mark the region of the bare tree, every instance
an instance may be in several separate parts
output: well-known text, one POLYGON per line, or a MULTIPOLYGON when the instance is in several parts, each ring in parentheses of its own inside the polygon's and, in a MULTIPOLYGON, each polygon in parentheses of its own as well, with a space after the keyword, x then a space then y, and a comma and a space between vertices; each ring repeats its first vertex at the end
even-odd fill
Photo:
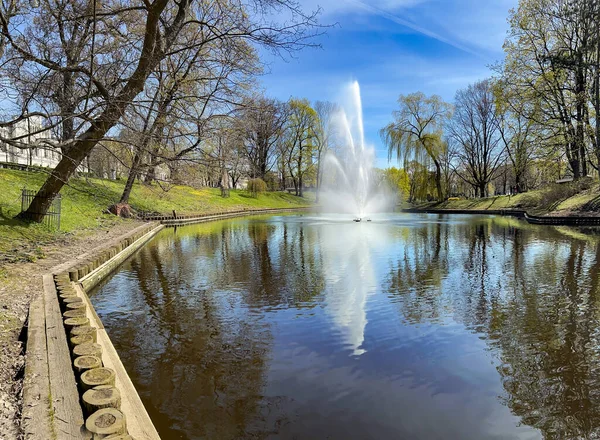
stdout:
POLYGON ((465 172, 457 172, 458 176, 473 187, 477 195, 484 197, 488 194, 488 186, 501 162, 504 149, 501 144, 498 116, 491 81, 485 80, 471 85, 464 89, 457 92, 453 120, 450 126, 451 140, 455 142, 456 148, 455 152, 460 168, 465 172))
MULTIPOLYGON (((82 120, 81 129, 74 139, 65 139, 59 146, 69 150, 40 189, 24 216, 40 222, 55 197, 100 140, 116 126, 131 104, 143 90, 150 75, 165 58, 187 49, 191 46, 200 48, 218 40, 224 43, 242 40, 263 45, 275 51, 295 50, 312 44, 310 38, 315 35, 316 14, 304 14, 294 0, 273 1, 267 0, 217 0, 210 2, 195 0, 155 0, 129 6, 118 2, 103 2, 100 8, 96 3, 84 15, 92 19, 92 41, 87 47, 89 59, 66 63, 62 52, 38 51, 30 43, 35 36, 40 42, 47 31, 38 24, 45 20, 46 27, 60 30, 68 22, 65 18, 47 13, 39 8, 19 10, 10 21, 4 11, 0 11, 0 34, 7 45, 4 56, 20 57, 23 61, 39 69, 40 77, 73 73, 80 76, 80 80, 89 90, 79 115, 82 120), (269 18, 272 11, 289 18, 284 23, 269 18), (101 52, 94 50, 96 41, 103 48, 101 52)), ((50 119, 57 114, 47 111, 38 103, 41 113, 50 119)), ((22 107, 20 118, 28 115, 27 107, 22 107)))
POLYGON ((243 151, 250 167, 250 177, 265 179, 266 175, 272 168, 277 158, 277 146, 282 136, 287 117, 287 106, 279 101, 259 96, 245 101, 240 113, 240 129, 244 134, 243 151))

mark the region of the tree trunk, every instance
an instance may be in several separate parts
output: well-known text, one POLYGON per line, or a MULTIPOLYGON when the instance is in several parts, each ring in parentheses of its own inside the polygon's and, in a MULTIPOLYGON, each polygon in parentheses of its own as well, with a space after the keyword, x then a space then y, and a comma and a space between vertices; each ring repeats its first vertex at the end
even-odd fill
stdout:
POLYGON ((134 157, 132 165, 129 172, 127 181, 125 186, 119 203, 128 203, 130 195, 138 173, 138 168, 141 161, 141 155, 138 151, 134 157))
POLYGON ((443 201, 442 179, 442 174, 441 167, 437 159, 434 163, 436 168, 435 175, 435 179, 437 195, 438 201, 443 201))
POLYGON ((479 190, 481 199, 486 197, 486 189, 487 185, 485 182, 481 182, 479 185, 479 190))
POLYGON ((580 53, 577 58, 578 64, 576 72, 576 139, 575 143, 578 150, 578 154, 580 162, 580 175, 576 178, 587 176, 587 168, 585 148, 585 123, 584 118, 586 102, 586 84, 585 73, 583 63, 584 63, 582 54, 580 53))
POLYGON ((156 0, 148 10, 145 28, 145 37, 140 57, 135 70, 129 78, 120 93, 107 103, 107 107, 99 117, 92 121, 89 128, 73 145, 69 150, 69 157, 63 157, 41 187, 28 208, 21 216, 40 223, 52 204, 53 200, 95 146, 119 120, 134 98, 143 90, 147 77, 160 60, 157 51, 158 24, 162 12, 168 4, 168 0, 156 0))
POLYGON ((317 163, 316 184, 316 196, 315 203, 319 202, 320 191, 321 181, 321 174, 320 176, 321 170, 321 153, 319 150, 317 158, 317 163))

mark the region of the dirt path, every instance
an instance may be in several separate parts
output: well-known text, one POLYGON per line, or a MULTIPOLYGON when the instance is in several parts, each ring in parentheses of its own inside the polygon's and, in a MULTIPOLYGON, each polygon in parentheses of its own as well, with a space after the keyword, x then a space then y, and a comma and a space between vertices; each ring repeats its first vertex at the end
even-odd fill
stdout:
POLYGON ((113 238, 120 236, 140 225, 142 223, 132 221, 114 226, 109 229, 100 229, 88 234, 81 234, 75 238, 64 239, 42 248, 45 258, 32 263, 22 263, 8 264, 0 267, 0 439, 12 440, 21 438, 20 421, 22 398, 22 378, 24 370, 24 347, 20 337, 27 314, 29 305, 33 297, 42 291, 42 274, 61 263, 74 258, 113 238))

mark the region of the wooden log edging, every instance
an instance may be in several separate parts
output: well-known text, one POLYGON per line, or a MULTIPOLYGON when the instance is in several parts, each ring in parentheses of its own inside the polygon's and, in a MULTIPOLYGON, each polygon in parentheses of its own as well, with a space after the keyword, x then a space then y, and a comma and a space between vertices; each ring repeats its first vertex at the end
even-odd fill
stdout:
POLYGON ((28 336, 23 397, 22 425, 25 440, 93 440, 107 437, 109 433, 139 440, 161 440, 117 354, 79 281, 87 281, 92 285, 104 277, 142 246, 165 226, 156 223, 140 225, 128 234, 111 241, 73 261, 55 267, 52 273, 43 275, 43 293, 30 304, 27 331, 28 336), (83 405, 83 392, 96 389, 98 384, 115 388, 104 393, 119 397, 98 402, 104 406, 91 414, 89 409, 94 407, 94 400, 87 407, 83 405), (120 420, 113 430, 106 422, 110 419, 120 420), (102 408, 103 414, 97 414, 102 408))
POLYGON ((126 234, 94 249, 69 262, 56 266, 51 273, 43 275, 44 283, 43 293, 30 304, 27 328, 27 346, 23 393, 22 426, 25 440, 90 440, 107 437, 104 414, 120 415, 114 419, 120 420, 114 431, 115 438, 143 440, 161 440, 138 394, 87 295, 86 291, 96 285, 166 226, 175 226, 240 216, 284 212, 304 211, 312 207, 276 209, 239 211, 197 216, 162 217, 163 223, 145 223, 126 234), (83 405, 84 388, 81 384, 81 375, 87 371, 102 368, 115 372, 114 391, 107 393, 118 398, 109 399, 90 422, 89 410, 94 404, 83 405), (98 428, 99 432, 93 433, 86 429, 87 425, 98 428), (99 426, 96 420, 104 420, 99 426))
POLYGON ((289 212, 301 212, 313 209, 316 207, 314 206, 308 206, 304 207, 284 208, 245 210, 232 211, 201 215, 195 215, 160 216, 148 217, 151 219, 157 221, 166 226, 182 226, 191 224, 207 222, 215 220, 254 215, 282 213, 289 212))
POLYGON ((85 309, 85 316, 72 318, 65 317, 65 329, 69 334, 71 345, 72 367, 77 377, 83 413, 86 417, 85 424, 93 439, 116 435, 129 436, 138 440, 161 440, 143 404, 86 292, 98 284, 165 227, 156 223, 144 225, 108 244, 82 261, 56 275, 57 284, 62 282, 62 292, 58 295, 62 300, 65 313, 85 309), (90 392, 104 390, 101 394, 114 397, 103 400, 90 392), (109 419, 117 422, 107 423, 109 419))
POLYGON ((435 214, 490 215, 510 216, 525 219, 529 224, 563 226, 600 226, 600 216, 539 216, 531 215, 523 210, 502 209, 494 210, 483 210, 451 209, 427 208, 422 209, 418 208, 407 208, 400 211, 407 213, 435 214))

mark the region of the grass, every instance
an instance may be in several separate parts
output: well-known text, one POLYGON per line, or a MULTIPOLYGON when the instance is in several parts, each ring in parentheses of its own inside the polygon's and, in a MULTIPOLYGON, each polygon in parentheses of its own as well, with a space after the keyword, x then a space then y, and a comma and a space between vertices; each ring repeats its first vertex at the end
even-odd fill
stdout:
MULTIPOLYGON (((120 222, 127 221, 106 213, 107 208, 119 200, 125 181, 113 181, 101 179, 76 178, 71 180, 62 190, 61 232, 53 232, 43 225, 26 223, 14 218, 21 210, 21 190, 24 188, 36 190, 42 185, 46 177, 44 173, 0 169, 0 262, 8 261, 32 260, 43 257, 42 245, 51 243, 68 234, 84 234, 88 231, 110 227, 120 222)), ((229 198, 221 198, 219 189, 207 188, 199 189, 178 185, 172 186, 166 191, 157 185, 149 185, 135 184, 130 199, 131 206, 138 211, 145 211, 161 214, 171 214, 174 209, 181 215, 196 214, 206 214, 247 209, 304 207, 310 206, 313 201, 310 197, 301 198, 285 193, 277 192, 260 194, 255 199, 243 190, 231 190, 229 198)))
POLYGON ((555 184, 536 190, 512 196, 500 196, 477 199, 471 199, 449 200, 441 203, 421 205, 421 207, 433 207, 441 209, 484 210, 515 209, 525 210, 532 214, 543 215, 565 215, 580 214, 595 211, 593 203, 600 193, 600 189, 597 183, 583 182, 559 185, 555 184))

